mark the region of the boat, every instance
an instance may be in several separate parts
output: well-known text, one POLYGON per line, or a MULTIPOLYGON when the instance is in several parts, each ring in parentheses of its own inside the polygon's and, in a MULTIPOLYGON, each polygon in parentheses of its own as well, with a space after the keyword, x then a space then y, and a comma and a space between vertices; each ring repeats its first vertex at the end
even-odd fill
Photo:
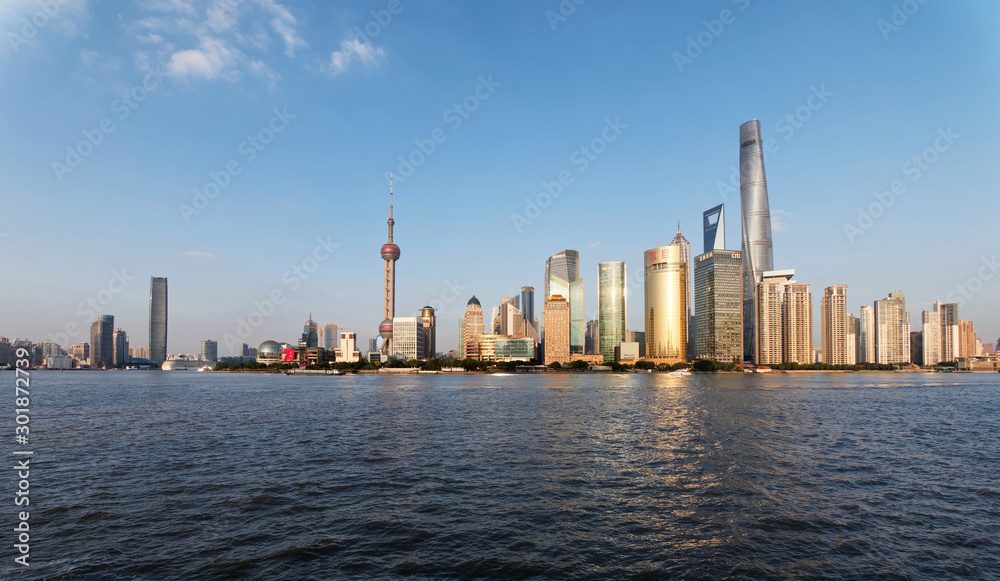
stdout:
POLYGON ((671 371, 671 375, 676 375, 689 376, 693 374, 688 370, 686 369, 680 369, 672 372, 671 371))

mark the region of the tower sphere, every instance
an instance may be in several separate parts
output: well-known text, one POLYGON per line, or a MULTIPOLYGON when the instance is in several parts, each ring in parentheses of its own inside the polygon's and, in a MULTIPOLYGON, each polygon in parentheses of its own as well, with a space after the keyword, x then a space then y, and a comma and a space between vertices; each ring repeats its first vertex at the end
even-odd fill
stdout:
POLYGON ((389 242, 382 246, 381 251, 381 257, 385 260, 389 260, 396 261, 400 256, 400 249, 395 243, 389 242))
POLYGON ((391 318, 386 318, 379 326, 379 335, 384 339, 390 339, 393 335, 393 322, 391 318))

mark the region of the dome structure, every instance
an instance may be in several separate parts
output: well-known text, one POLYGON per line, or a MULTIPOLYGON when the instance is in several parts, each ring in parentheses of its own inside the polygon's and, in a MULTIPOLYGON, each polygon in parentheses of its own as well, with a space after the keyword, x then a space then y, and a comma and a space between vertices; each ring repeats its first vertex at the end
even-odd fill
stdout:
POLYGON ((260 344, 257 349, 257 361, 261 363, 271 363, 280 361, 283 354, 283 348, 278 342, 271 340, 267 340, 260 344))
POLYGON ((468 301, 467 305, 476 305, 481 306, 481 304, 479 300, 473 295, 473 297, 468 301))

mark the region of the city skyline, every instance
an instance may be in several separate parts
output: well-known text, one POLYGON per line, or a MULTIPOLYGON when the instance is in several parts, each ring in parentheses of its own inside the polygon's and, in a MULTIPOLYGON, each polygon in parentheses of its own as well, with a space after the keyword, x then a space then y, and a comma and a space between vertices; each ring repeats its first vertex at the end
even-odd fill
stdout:
MULTIPOLYGON (((219 354, 233 354, 222 338, 257 311, 266 316, 242 342, 293 341, 306 315, 356 331, 362 342, 374 335, 382 292, 371 248, 384 242, 384 196, 389 171, 409 174, 394 184, 407 260, 400 264, 397 316, 416 316, 424 304, 439 308, 441 352, 457 344, 455 322, 473 293, 489 308, 526 285, 540 289, 540 261, 562 247, 580 250, 580 278, 594 280, 599 262, 626 261, 629 273, 641 273, 640 252, 668 244, 677 220, 688 234, 699 232, 703 209, 723 202, 730 206, 730 241, 741 234, 732 224, 740 187, 732 188, 735 127, 749 119, 760 119, 765 148, 777 267, 790 267, 817 292, 831 285, 849 285, 849 313, 902 288, 912 324, 937 301, 955 303, 988 342, 1000 333, 995 258, 983 241, 989 231, 988 213, 969 212, 944 221, 928 209, 948 198, 957 212, 992 202, 989 163, 998 153, 994 51, 975 49, 998 14, 995 4, 926 5, 887 38, 877 22, 891 18, 892 2, 803 8, 791 4, 731 6, 737 18, 687 63, 674 57, 720 16, 711 7, 652 7, 640 25, 629 7, 584 4, 553 30, 544 8, 524 3, 498 7, 451 7, 436 25, 437 13, 408 4, 363 45, 379 56, 367 60, 339 44, 386 7, 380 2, 346 10, 312 3, 289 6, 291 37, 268 28, 272 15, 241 12, 229 32, 262 25, 270 39, 259 53, 224 34, 195 28, 236 48, 227 59, 198 68, 198 55, 211 56, 195 34, 140 28, 146 16, 208 21, 203 3, 186 15, 145 7, 110 8, 91 2, 61 15, 24 45, 2 44, 0 71, 13 87, 0 91, 0 106, 24 113, 4 122, 11 138, 0 146, 0 196, 9 210, 0 220, 0 249, 18 256, 44 256, 58 277, 28 265, 29 280, 1 282, 3 335, 41 341, 77 328, 63 348, 88 340, 90 313, 111 315, 136 347, 149 335, 145 276, 170 278, 169 353, 194 353, 207 336, 220 342, 219 354), (486 259, 460 265, 454 253, 484 233, 505 243, 486 259), (52 171, 88 133, 102 138, 69 174, 52 171), (656 49, 620 71, 600 59, 636 53, 630 42, 656 49), (505 33, 523 29, 523 52, 503 53, 505 34, 482 34, 492 24, 505 33), (273 139, 249 161, 239 145, 266 128, 273 139), (122 120, 116 99, 146 81, 143 96, 122 120), (625 228, 605 229, 614 213, 593 211, 610 198, 621 206, 625 228), (645 227, 631 215, 636 208, 661 214, 657 227, 645 227), (208 183, 221 190, 201 209, 191 201, 208 183), (897 258, 911 254, 935 262, 935 275, 897 258), (592 160, 573 154, 600 138, 602 153, 592 160), (44 215, 45 236, 17 216, 44 215), (594 42, 594 26, 628 43, 594 42), (416 151, 426 158, 411 171, 399 161, 416 151), (453 112, 445 122, 441 112, 467 100, 476 110, 453 112), (529 69, 519 66, 530 52, 549 55, 529 69), (460 20, 467 31, 443 38, 438 33, 460 20), (733 99, 731 90, 752 76, 760 79, 733 99), (760 40, 760 29, 783 31, 781 40, 760 40), (539 195, 557 188, 563 192, 542 208, 539 195), (740 58, 749 45, 760 54, 756 64, 740 58), (173 53, 153 42, 153 33, 175 44, 173 53), (285 299, 264 314, 275 290, 285 299), (84 259, 70 251, 81 244, 92 250, 84 259), (79 233, 87 219, 106 226, 79 233), (184 203, 197 211, 185 220, 179 209, 184 203), (116 125, 111 132, 99 130, 105 116, 116 125), (620 89, 608 88, 605 78, 621 78, 620 89), (559 185, 562 170, 570 172, 572 184, 559 185), (788 45, 801 46, 801 56, 786 55, 788 45), (241 173, 226 173, 231 158, 241 173), (470 47, 456 60, 454 46, 470 47), (441 127, 445 141, 431 137, 441 127)), ((20 2, 0 8, 4 38, 39 7, 20 2)), ((633 330, 642 330, 641 286, 630 285, 627 317, 633 330)), ((598 287, 586 284, 584 320, 596 318, 598 287)))

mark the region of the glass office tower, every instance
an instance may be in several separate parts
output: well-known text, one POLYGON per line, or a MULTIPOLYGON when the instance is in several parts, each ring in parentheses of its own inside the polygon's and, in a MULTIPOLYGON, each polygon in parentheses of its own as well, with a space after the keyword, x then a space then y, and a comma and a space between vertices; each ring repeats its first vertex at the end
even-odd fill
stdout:
POLYGON ((604 356, 605 361, 614 361, 614 349, 626 340, 626 264, 622 261, 617 262, 606 262, 598 264, 599 316, 597 330, 599 338, 598 345, 598 353, 604 356))
POLYGON ((695 358, 726 362, 743 359, 743 306, 742 283, 742 257, 739 251, 711 249, 695 258, 695 300, 696 304, 695 331, 695 358))

